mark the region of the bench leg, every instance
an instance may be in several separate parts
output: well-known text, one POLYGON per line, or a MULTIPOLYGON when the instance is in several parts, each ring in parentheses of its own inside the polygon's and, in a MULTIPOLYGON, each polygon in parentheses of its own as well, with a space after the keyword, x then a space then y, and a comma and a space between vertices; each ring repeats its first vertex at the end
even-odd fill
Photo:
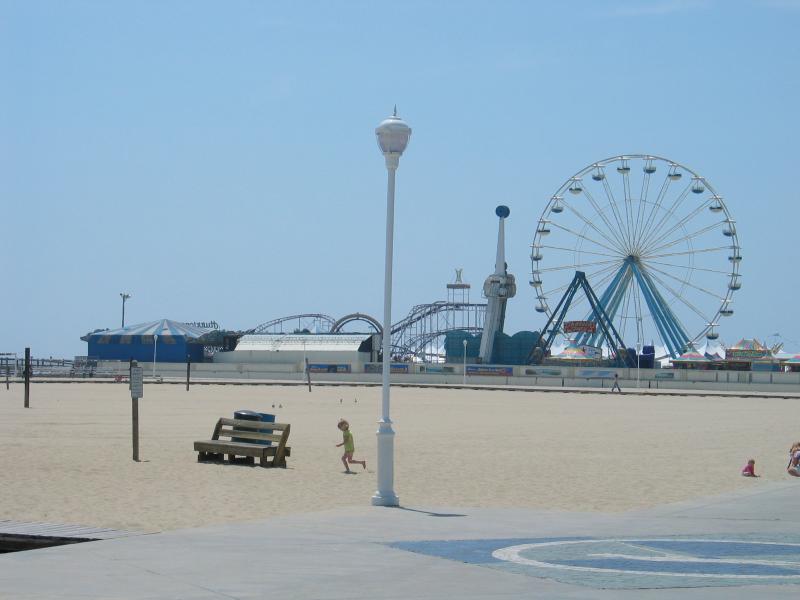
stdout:
POLYGON ((234 454, 229 454, 228 457, 228 459, 230 463, 234 463, 236 458, 236 455, 234 454))
POLYGON ((224 456, 225 455, 211 452, 200 452, 199 450, 197 458, 198 462, 217 461, 224 461, 224 456))
POLYGON ((260 466, 263 467, 268 468, 266 467, 271 467, 272 465, 270 462, 270 458, 266 456, 262 456, 260 459, 260 466))

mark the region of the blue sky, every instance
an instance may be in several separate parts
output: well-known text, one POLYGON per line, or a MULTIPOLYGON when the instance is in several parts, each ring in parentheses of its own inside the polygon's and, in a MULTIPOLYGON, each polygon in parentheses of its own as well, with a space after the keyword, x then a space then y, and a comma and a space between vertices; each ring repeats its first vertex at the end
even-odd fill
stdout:
POLYGON ((79 336, 93 329, 120 325, 120 291, 132 292, 125 316, 128 324, 163 318, 189 321, 214 319, 227 328, 247 328, 279 316, 317 311, 337 316, 359 310, 381 318, 386 174, 373 131, 395 104, 414 132, 398 173, 395 250, 394 321, 416 304, 441 300, 457 266, 477 290, 493 268, 497 204, 512 208, 506 227, 508 264, 521 286, 508 308, 507 332, 542 327, 530 287, 530 243, 546 201, 567 178, 595 160, 626 153, 650 153, 675 159, 705 176, 724 197, 736 219, 742 247, 743 288, 735 295, 736 314, 722 323, 721 340, 781 333, 786 340, 800 340, 796 309, 800 288, 796 275, 798 207, 797 168, 800 1, 425 2, 25 2, 0 1, 0 214, 3 275, 0 296, 0 350, 69 357, 86 352, 79 336))

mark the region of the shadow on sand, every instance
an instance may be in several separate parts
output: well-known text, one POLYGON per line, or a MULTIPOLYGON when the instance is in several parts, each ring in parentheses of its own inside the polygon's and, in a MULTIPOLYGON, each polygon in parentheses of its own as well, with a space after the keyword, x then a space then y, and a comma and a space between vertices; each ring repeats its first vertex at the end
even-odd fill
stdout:
POLYGON ((468 516, 464 514, 450 513, 439 513, 417 509, 410 508, 401 506, 398 506, 397 509, 425 514, 429 516, 436 517, 465 517, 468 516))

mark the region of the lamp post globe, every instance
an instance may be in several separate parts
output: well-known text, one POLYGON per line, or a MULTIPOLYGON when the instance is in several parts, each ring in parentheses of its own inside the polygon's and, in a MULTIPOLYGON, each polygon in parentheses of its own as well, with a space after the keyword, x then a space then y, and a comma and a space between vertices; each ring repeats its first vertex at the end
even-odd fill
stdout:
POLYGON ((375 131, 378 145, 380 150, 386 158, 388 169, 390 157, 394 159, 394 168, 398 168, 399 158, 403 153, 407 146, 412 132, 410 127, 397 115, 396 106, 393 115, 387 118, 379 124, 375 131))
POLYGON ((394 432, 390 415, 391 328, 391 307, 394 217, 395 177, 400 157, 407 147, 411 133, 410 127, 399 117, 395 105, 394 114, 381 122, 375 130, 378 146, 385 159, 385 164, 388 172, 384 304, 382 347, 382 411, 377 434, 378 459, 377 476, 377 490, 370 501, 377 506, 399 506, 399 500, 394 490, 394 432))

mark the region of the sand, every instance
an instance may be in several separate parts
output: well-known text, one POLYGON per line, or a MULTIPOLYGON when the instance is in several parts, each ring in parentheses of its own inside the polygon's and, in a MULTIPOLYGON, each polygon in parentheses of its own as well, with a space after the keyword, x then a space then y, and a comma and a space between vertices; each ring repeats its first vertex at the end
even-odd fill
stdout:
MULTIPOLYGON (((22 386, 0 387, 0 519, 65 523, 149 531, 166 530, 366 504, 375 490, 376 430, 381 388, 317 386, 310 394, 305 387, 197 385, 187 393, 182 385, 147 384, 140 405, 141 463, 131 461, 131 401, 126 384, 33 384, 31 408, 23 409, 22 386), (288 469, 197 463, 192 441, 210 438, 216 419, 238 409, 277 413, 279 421, 292 424, 288 469), (356 458, 367 458, 367 472, 355 465, 356 475, 344 475, 336 423, 341 416, 349 419, 356 443, 356 458)), ((445 389, 392 388, 392 414, 397 432, 395 486, 402 505, 414 507, 525 507, 588 511, 621 511, 700 497, 789 478, 784 471, 788 447, 800 434, 794 419, 800 399, 639 395, 635 394, 519 392, 445 389), (751 456, 762 479, 741 478, 740 469, 751 456)))

